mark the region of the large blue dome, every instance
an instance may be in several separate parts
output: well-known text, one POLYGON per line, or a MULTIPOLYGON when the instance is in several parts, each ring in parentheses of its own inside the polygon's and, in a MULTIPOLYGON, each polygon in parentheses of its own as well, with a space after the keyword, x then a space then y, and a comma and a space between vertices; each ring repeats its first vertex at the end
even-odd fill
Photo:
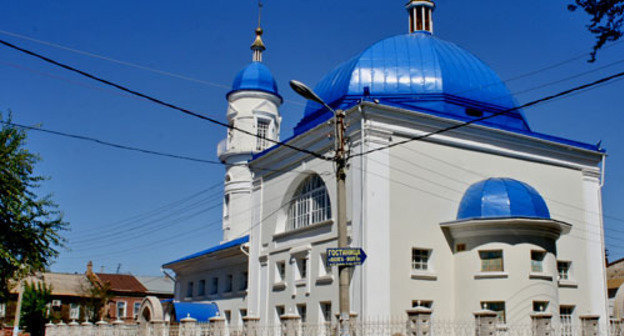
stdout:
POLYGON ((232 93, 239 91, 246 90, 261 91, 273 94, 281 98, 278 92, 277 84, 273 76, 267 66, 260 62, 252 62, 240 71, 235 78, 232 86, 232 90, 227 94, 228 96, 232 93))
POLYGON ((457 215, 457 220, 462 220, 488 218, 512 218, 516 217, 531 218, 550 219, 550 214, 547 206, 545 202, 538 192, 531 186, 523 182, 508 178, 490 178, 474 184, 469 187, 462 198, 457 215))
MULTIPOLYGON (((515 101, 506 86, 494 71, 474 55, 452 43, 441 40, 426 32, 418 32, 388 38, 374 44, 358 55, 329 72, 315 87, 315 92, 333 107, 345 109, 356 104, 362 99, 370 100, 377 99, 383 104, 421 111, 432 114, 462 120, 470 120, 481 114, 485 115, 515 107, 515 101)), ((330 113, 319 104, 308 101, 303 118, 295 129, 295 134, 299 134, 315 126, 331 117, 330 113)), ((514 111, 480 123, 506 129, 528 131, 530 130, 521 112, 514 111)))

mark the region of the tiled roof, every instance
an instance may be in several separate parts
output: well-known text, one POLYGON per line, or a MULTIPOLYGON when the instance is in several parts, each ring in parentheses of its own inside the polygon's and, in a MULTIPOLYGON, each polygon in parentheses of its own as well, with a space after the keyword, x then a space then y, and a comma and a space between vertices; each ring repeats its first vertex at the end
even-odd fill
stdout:
MULTIPOLYGON (((52 295, 59 296, 85 296, 85 292, 89 288, 90 284, 87 278, 84 274, 79 274, 57 273, 46 272, 25 278, 23 281, 30 283, 44 282, 44 283, 52 287, 52 295)), ((19 286, 17 286, 11 290, 16 294, 19 290, 19 286)))
POLYGON ((114 274, 96 273, 96 276, 103 282, 109 283, 112 291, 122 292, 146 293, 147 289, 132 275, 122 274, 114 274))

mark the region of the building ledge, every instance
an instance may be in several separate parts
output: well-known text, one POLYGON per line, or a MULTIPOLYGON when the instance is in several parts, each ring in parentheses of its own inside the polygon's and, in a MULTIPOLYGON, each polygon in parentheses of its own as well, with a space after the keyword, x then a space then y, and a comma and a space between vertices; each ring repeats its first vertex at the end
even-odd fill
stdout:
POLYGON ((568 288, 578 288, 578 282, 573 280, 558 280, 558 285, 559 287, 568 288))
POLYGON ((333 224, 333 220, 329 220, 313 224, 292 230, 288 230, 283 232, 273 234, 273 240, 275 240, 291 236, 292 235, 296 235, 296 234, 304 232, 331 225, 333 224))
POLYGON ((411 270, 411 278, 417 280, 426 280, 433 281, 437 280, 437 275, 436 273, 431 271, 411 270))
POLYGON ((535 272, 530 272, 529 275, 529 279, 553 281, 553 275, 545 273, 535 272))
POLYGON ((276 291, 284 290, 287 286, 286 282, 282 281, 281 281, 273 284, 273 290, 276 291))
POLYGON ((305 279, 300 279, 295 281, 295 286, 298 287, 306 286, 307 282, 307 280, 305 279))
POLYGON ((317 285, 329 284, 333 282, 334 280, 334 278, 332 274, 329 274, 325 275, 317 277, 316 282, 317 285))
POLYGON ((474 275, 474 279, 503 279, 508 278, 508 273, 506 272, 479 272, 474 275))

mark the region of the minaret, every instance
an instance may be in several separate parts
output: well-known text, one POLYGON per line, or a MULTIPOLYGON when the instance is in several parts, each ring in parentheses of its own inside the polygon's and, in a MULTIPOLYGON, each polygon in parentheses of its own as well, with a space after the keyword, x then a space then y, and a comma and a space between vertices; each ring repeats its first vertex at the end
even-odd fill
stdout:
POLYGON ((432 15, 435 8, 435 3, 431 0, 410 0, 405 6, 409 14, 409 33, 420 32, 424 32, 433 33, 433 19, 432 15))
POLYGON ((223 208, 223 242, 228 241, 248 234, 251 226, 252 210, 251 195, 253 177, 248 165, 254 154, 259 153, 275 144, 271 140, 279 140, 279 134, 281 119, 279 108, 282 103, 282 98, 278 92, 276 82, 270 71, 262 62, 262 54, 266 49, 262 39, 263 31, 260 24, 260 10, 263 5, 259 4, 259 16, 258 26, 255 31, 255 39, 251 46, 252 53, 252 62, 240 71, 234 80, 232 90, 226 95, 228 102, 227 118, 230 125, 257 135, 257 137, 232 129, 228 130, 227 138, 220 142, 218 148, 218 154, 221 161, 227 164, 226 169, 223 208))

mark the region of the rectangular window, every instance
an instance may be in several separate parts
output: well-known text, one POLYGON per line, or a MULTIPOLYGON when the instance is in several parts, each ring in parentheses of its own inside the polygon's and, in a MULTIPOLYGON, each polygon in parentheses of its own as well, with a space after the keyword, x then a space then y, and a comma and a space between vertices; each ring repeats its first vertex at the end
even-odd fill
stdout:
POLYGON ((298 272, 298 279, 305 279, 307 276, 307 258, 297 258, 296 260, 296 264, 298 272))
POLYGON ((268 147, 269 141, 267 140, 269 136, 269 131, 270 121, 259 119, 257 121, 257 141, 256 150, 260 151, 263 150, 268 147))
POLYGON ((80 307, 79 305, 75 303, 71 303, 70 306, 69 318, 72 320, 79 320, 80 316, 80 307))
POLYGON ((276 281, 274 282, 285 282, 286 280, 286 266, 285 261, 280 261, 276 262, 276 281))
POLYGON ((533 312, 546 312, 546 311, 548 307, 549 303, 548 301, 533 301, 533 312))
POLYGON ((276 306, 275 308, 277 320, 279 321, 281 316, 285 314, 285 307, 282 305, 278 305, 280 306, 276 306))
POLYGON ((192 282, 188 282, 187 286, 187 290, 186 297, 192 297, 194 292, 194 283, 191 281, 192 282))
POLYGON ((139 301, 134 303, 134 309, 133 311, 134 319, 137 319, 138 317, 141 305, 141 302, 139 301))
POLYGON ((460 243, 456 245, 456 252, 462 252, 466 250, 466 244, 462 243, 460 243))
POLYGON ((481 260, 481 272, 504 272, 503 261, 503 250, 493 250, 491 251, 480 251, 479 253, 481 260))
POLYGON ((332 319, 332 306, 331 302, 322 302, 320 303, 321 315, 323 319, 322 323, 323 322, 328 323, 331 323, 332 319))
POLYGON ((301 323, 305 323, 307 318, 307 308, 306 304, 298 304, 297 306, 297 310, 299 317, 300 315, 301 323))
POLYGON ((199 296, 203 296, 205 295, 205 291, 206 283, 203 279, 199 281, 198 290, 198 294, 199 296))
POLYGON ((425 271, 429 269, 429 259, 431 251, 432 250, 425 249, 421 249, 413 248, 412 251, 412 269, 415 270, 420 270, 425 271))
POLYGON ((505 302, 500 301, 496 301, 494 302, 481 302, 481 306, 485 308, 486 309, 496 312, 497 314, 498 323, 501 324, 505 324, 506 322, 505 302))
POLYGON ((213 295, 218 293, 219 285, 219 278, 217 277, 213 277, 212 279, 212 283, 211 290, 210 294, 214 294, 213 295))
POLYGON ((240 289, 241 291, 246 290, 247 290, 248 286, 248 272, 244 271, 241 275, 240 289))
POLYGON ((570 276, 571 262, 567 261, 557 261, 557 265, 558 273, 559 280, 570 280, 570 276))
POLYGON ((561 336, 572 336, 573 334, 572 323, 572 318, 574 311, 575 306, 560 306, 560 310, 561 332, 561 336))
POLYGON ((0 303, 0 318, 4 318, 6 315, 6 303, 0 303))
POLYGON ((229 310, 225 310, 224 313, 224 317, 226 321, 226 325, 227 324, 229 325, 231 321, 231 311, 229 310))
POLYGON ((226 277, 225 289, 223 290, 226 292, 231 292, 232 290, 233 279, 233 275, 232 274, 228 274, 226 277))
POLYGON ((124 301, 118 301, 116 305, 117 309, 117 318, 121 319, 122 318, 126 317, 126 302, 124 301))
POLYGON ((531 251, 531 272, 542 273, 544 268, 543 265, 544 260, 545 256, 546 253, 542 251, 531 251))
POLYGON ((413 300, 412 303, 412 308, 421 307, 431 309, 433 304, 433 301, 429 300, 413 300))

